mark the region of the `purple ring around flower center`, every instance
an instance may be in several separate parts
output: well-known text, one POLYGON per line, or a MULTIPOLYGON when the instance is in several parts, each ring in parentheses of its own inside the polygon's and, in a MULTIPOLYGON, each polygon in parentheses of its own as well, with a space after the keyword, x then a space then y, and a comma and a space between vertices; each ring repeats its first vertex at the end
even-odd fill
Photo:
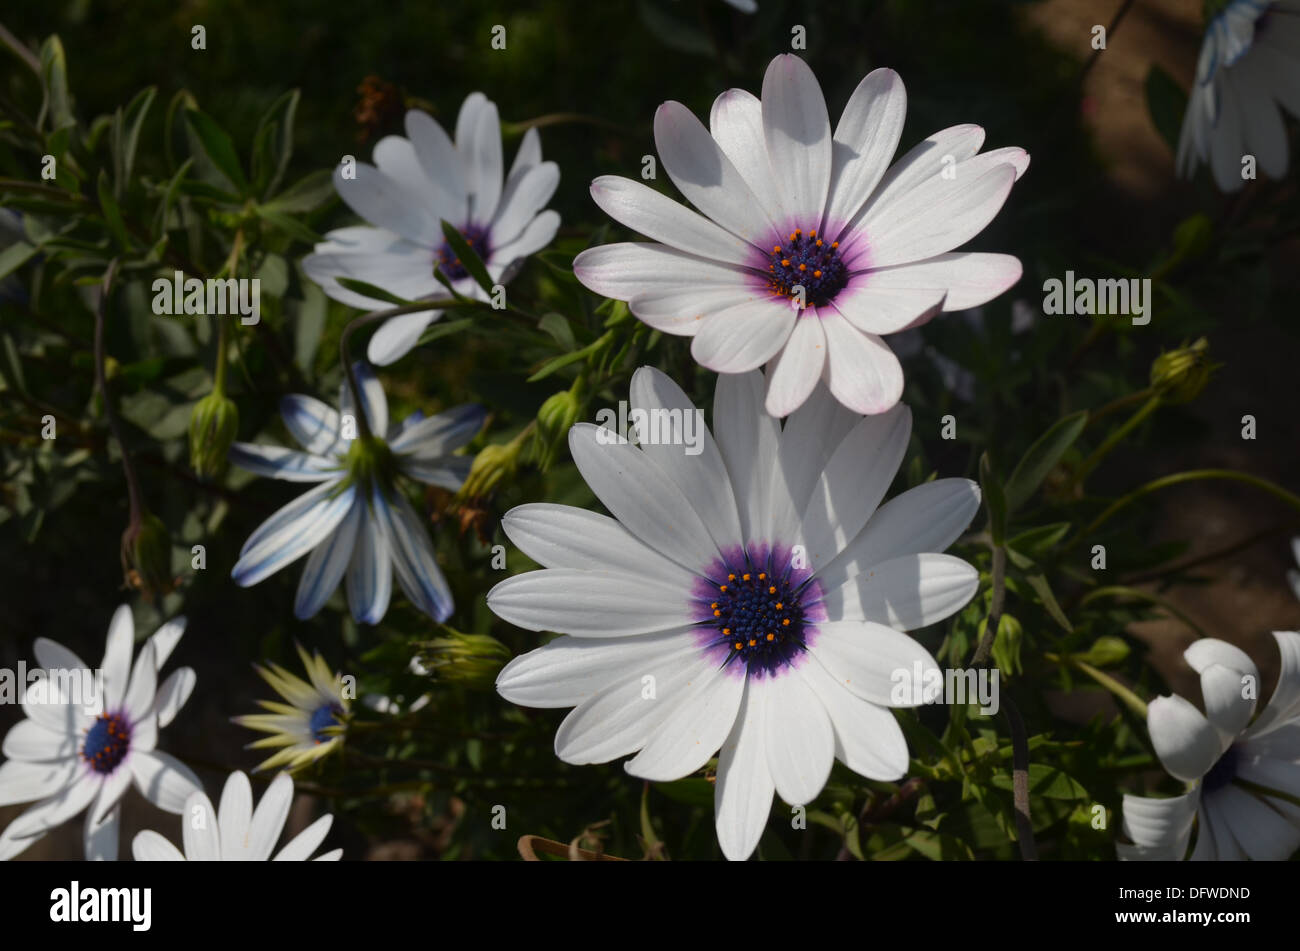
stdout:
POLYGON ((1202 781, 1202 788, 1207 792, 1212 792, 1225 786, 1236 777, 1239 761, 1239 754, 1235 745, 1228 748, 1205 775, 1202 781))
POLYGON ((770 678, 802 663, 817 633, 817 624, 826 620, 822 588, 806 567, 799 567, 787 546, 761 544, 728 549, 701 573, 693 592, 693 612, 697 627, 697 643, 724 667, 739 674, 770 678))

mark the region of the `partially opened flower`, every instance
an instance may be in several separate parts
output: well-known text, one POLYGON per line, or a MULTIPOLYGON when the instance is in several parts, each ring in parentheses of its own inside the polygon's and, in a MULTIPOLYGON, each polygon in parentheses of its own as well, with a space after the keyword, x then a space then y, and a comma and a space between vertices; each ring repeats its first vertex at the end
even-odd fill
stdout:
POLYGON ((0 836, 0 860, 13 858, 54 828, 85 809, 84 843, 86 859, 117 859, 121 800, 132 782, 151 803, 168 812, 179 813, 188 795, 200 785, 192 771, 177 759, 156 749, 159 729, 168 725, 186 702, 197 680, 192 668, 179 668, 158 685, 158 674, 185 630, 183 617, 168 622, 149 638, 132 664, 135 625, 129 606, 120 606, 112 617, 99 676, 70 650, 46 638, 37 638, 33 650, 45 674, 27 687, 22 701, 25 717, 8 732, 2 745, 6 760, 0 767, 0 805, 40 800, 12 821, 0 836))
MULTIPOLYGON (((183 853, 159 833, 149 830, 138 833, 131 846, 136 861, 307 861, 325 839, 332 825, 332 815, 323 815, 286 844, 272 857, 272 853, 281 835, 293 801, 294 784, 288 773, 281 773, 273 780, 254 810, 251 786, 245 773, 235 772, 228 777, 222 794, 219 810, 215 810, 203 791, 196 791, 186 800, 182 821, 183 853)), ((342 848, 318 855, 313 861, 338 861, 342 855, 342 848)))
POLYGON ((1178 147, 1177 165, 1180 176, 1190 177, 1201 162, 1210 164, 1217 187, 1227 192, 1240 190, 1245 182, 1243 162, 1249 154, 1261 170, 1275 179, 1287 175, 1288 145, 1282 110, 1300 117, 1300 0, 1231 0, 1209 24, 1199 56, 1194 84, 1189 96, 1178 147))
POLYGON ((268 518, 246 541, 231 575, 238 585, 251 587, 310 552, 296 593, 295 616, 303 619, 315 616, 344 578, 352 617, 360 623, 377 624, 387 611, 394 569, 402 589, 415 606, 440 622, 450 616, 454 603, 421 520, 397 483, 399 475, 454 491, 463 483, 472 459, 451 453, 468 443, 482 426, 485 411, 475 405, 464 405, 427 418, 417 412, 390 430, 384 389, 368 366, 360 361, 353 366, 365 404, 365 428, 356 417, 349 385, 341 384, 340 412, 307 395, 290 395, 281 400, 281 418, 304 451, 260 444, 234 443, 228 455, 231 463, 257 474, 288 481, 319 483, 316 487, 268 518))
POLYGON ((574 707, 556 733, 556 755, 573 764, 601 763, 636 753, 625 767, 630 774, 654 781, 675 780, 701 769, 717 751, 716 828, 723 854, 742 860, 754 850, 765 826, 774 792, 791 805, 809 803, 823 789, 835 757, 869 779, 898 780, 908 768, 908 747, 893 715, 895 672, 937 674, 929 652, 905 633, 948 617, 968 602, 979 585, 976 569, 942 551, 965 529, 979 506, 978 488, 964 478, 932 481, 879 506, 903 458, 911 430, 907 407, 864 418, 847 411, 821 387, 784 426, 764 412, 762 373, 722 376, 717 385, 713 429, 685 429, 698 412, 677 385, 655 369, 643 368, 633 377, 630 402, 660 434, 635 447, 607 429, 579 423, 570 433, 570 450, 583 478, 614 518, 558 504, 529 504, 510 510, 502 524, 512 542, 545 568, 503 580, 487 595, 490 609, 520 628, 568 634, 514 660, 499 674, 497 689, 509 701, 533 707, 574 707))
MULTIPOLYGON (((334 172, 335 189, 349 207, 370 224, 331 230, 303 262, 304 271, 333 299, 368 311, 390 305, 339 285, 337 277, 362 281, 413 301, 433 297, 447 301, 446 291, 433 275, 438 269, 460 294, 485 301, 487 297, 448 244, 440 224, 444 220, 453 225, 483 261, 494 283, 506 282, 515 264, 549 244, 559 227, 559 213, 544 208, 558 185, 559 171, 555 163, 542 161, 540 139, 534 128, 526 132, 508 174, 504 175, 500 124, 496 105, 477 91, 465 99, 456 121, 454 142, 434 119, 422 111, 410 110, 405 117, 406 138, 392 134, 378 141, 373 152, 374 165, 357 162, 353 179, 340 168, 334 172)), ((432 309, 390 318, 370 339, 368 356, 377 366, 392 363, 407 353, 441 312, 432 309)))
POLYGON ((934 134, 890 166, 903 126, 907 103, 901 80, 893 70, 877 69, 859 83, 833 133, 824 99, 811 69, 793 54, 783 54, 768 66, 760 99, 738 88, 722 93, 713 104, 708 129, 680 102, 665 102, 655 115, 654 131, 661 164, 696 213, 639 182, 610 175, 592 183, 592 197, 610 216, 656 242, 614 244, 586 250, 573 262, 577 277, 595 292, 627 302, 633 314, 662 332, 693 337, 692 354, 701 365, 722 373, 743 373, 768 363, 766 409, 784 417, 803 404, 822 378, 836 399, 857 413, 878 414, 896 405, 903 391, 903 369, 883 337, 922 323, 939 312, 973 308, 1000 294, 1021 277, 1021 262, 1008 255, 955 251, 991 222, 1030 159, 1022 149, 1008 147, 977 155, 985 134, 979 126, 961 124, 934 134))
POLYGON ((1125 795, 1123 803, 1124 831, 1133 843, 1116 846, 1122 859, 1183 860, 1195 826, 1196 838, 1191 860, 1282 860, 1300 848, 1300 774, 1300 632, 1274 632, 1281 654, 1281 672, 1270 702, 1253 722, 1259 681, 1257 666, 1243 650, 1218 639, 1200 639, 1183 653, 1188 664, 1200 674, 1206 714, 1178 695, 1158 698, 1149 705, 1148 726, 1155 751, 1168 773, 1191 785, 1183 795, 1163 799, 1125 795))
POLYGON ((285 765, 291 772, 313 763, 340 748, 351 701, 345 694, 342 677, 334 673, 318 652, 310 656, 299 646, 298 653, 311 682, 305 681, 275 663, 255 669, 287 703, 257 701, 267 713, 232 717, 233 723, 271 735, 250 744, 251 749, 277 749, 275 753, 257 766, 258 771, 285 765))

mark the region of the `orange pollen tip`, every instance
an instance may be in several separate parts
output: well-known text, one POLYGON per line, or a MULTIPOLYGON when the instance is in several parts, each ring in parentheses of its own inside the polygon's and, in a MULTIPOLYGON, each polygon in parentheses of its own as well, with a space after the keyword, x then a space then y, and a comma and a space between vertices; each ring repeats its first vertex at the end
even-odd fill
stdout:
POLYGON ((736 650, 740 650, 743 648, 743 644, 737 641, 734 645, 734 649, 736 650))
POLYGON ((795 234, 797 235, 802 234, 802 230, 797 228, 795 234))
POLYGON ((764 573, 760 573, 758 577, 760 581, 765 580, 766 576, 766 574, 764 573))
POLYGON ((726 585, 722 585, 721 587, 720 585, 720 592, 724 593, 728 590, 726 585))
POLYGON ((790 624, 790 620, 787 618, 788 619, 783 619, 782 624, 783 626, 787 626, 790 624))
POLYGON ((731 631, 731 629, 729 628, 725 628, 724 626, 723 631, 724 635, 729 635, 731 631))
POLYGON ((783 609, 783 603, 779 602, 776 604, 776 608, 779 610, 783 609))
POLYGON ((775 640, 775 633, 767 633, 766 638, 769 642, 775 640))
POLYGON ((743 580, 745 581, 749 581, 751 577, 750 574, 747 573, 743 575, 743 580))
POLYGON ((789 259, 783 259, 781 263, 782 263, 783 266, 787 266, 788 267, 790 263, 789 259))
POLYGON ((778 245, 773 247, 773 253, 780 253, 782 249, 781 250, 781 246, 778 245))
POLYGON ((835 241, 831 244, 832 248, 837 249, 839 245, 839 241, 835 241))
POLYGON ((717 609, 720 605, 716 602, 710 604, 712 609, 717 609))
POLYGON ((819 238, 816 242, 816 246, 819 247, 823 246, 823 241, 819 238))
POLYGON ((720 617, 721 613, 718 609, 713 611, 713 616, 718 617, 720 617))
POLYGON ((769 595, 770 594, 774 594, 776 590, 776 586, 770 586, 768 590, 769 595))
POLYGON ((801 263, 799 266, 799 269, 802 273, 802 271, 806 271, 806 264, 801 263))
POLYGON ((794 234, 796 233, 791 233, 789 237, 791 241, 795 240, 796 235, 794 234))
POLYGON ((751 638, 749 642, 749 646, 756 646, 757 642, 757 638, 751 638))
POLYGON ((814 276, 815 278, 819 278, 822 276, 822 272, 819 270, 815 270, 814 272, 814 276))
POLYGON ((734 581, 736 577, 734 573, 728 575, 728 581, 734 581))

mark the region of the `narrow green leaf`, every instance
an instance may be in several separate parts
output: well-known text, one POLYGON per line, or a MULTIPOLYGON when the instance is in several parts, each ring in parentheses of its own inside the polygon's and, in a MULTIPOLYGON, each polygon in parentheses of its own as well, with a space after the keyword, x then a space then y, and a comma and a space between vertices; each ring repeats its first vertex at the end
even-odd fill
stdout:
POLYGON ((336 196, 330 170, 319 170, 309 174, 264 204, 263 207, 279 213, 304 213, 314 211, 336 196))
POLYGON ((304 224, 295 217, 268 209, 264 206, 257 206, 256 212, 264 221, 298 241, 313 245, 323 240, 323 237, 304 224))
POLYGON ((40 58, 43 84, 45 88, 46 101, 42 108, 40 118, 42 122, 47 110, 53 119, 52 128, 56 129, 75 124, 75 118, 72 113, 66 73, 66 57, 62 43, 57 35, 52 35, 43 42, 40 51, 40 58))
POLYGON ((448 321, 438 321, 425 330, 417 342, 417 346, 423 345, 445 337, 453 335, 461 331, 471 328, 476 322, 474 318, 463 318, 458 320, 448 321))
MULTIPOLYGON (((1031 796, 1052 799, 1074 801, 1087 799, 1089 795, 1087 789, 1067 774, 1057 768, 1043 764, 1031 763, 1028 767, 1029 788, 1031 796)), ((1013 790, 1013 774, 1009 771, 992 774, 991 782, 995 787, 1006 790, 1013 790)))
POLYGON ((18 241, 4 249, 0 254, 0 279, 4 278, 23 265, 38 252, 38 248, 24 241, 18 241))
POLYGON ((241 196, 247 193, 248 184, 243 172, 231 138, 214 119, 197 109, 186 109, 184 114, 186 122, 215 168, 233 185, 241 196))
POLYGON ((335 277, 340 286, 372 299, 379 300, 399 306, 406 305, 414 302, 391 293, 375 285, 355 279, 343 277, 335 277))
POLYGON ((118 204, 113 194, 113 188, 109 181, 106 170, 101 169, 97 185, 100 208, 106 224, 117 243, 124 250, 129 250, 131 243, 118 204))
POLYGON ((1153 124, 1172 152, 1177 152, 1182 122, 1186 111, 1187 96, 1177 82, 1159 66, 1151 65, 1145 83, 1146 102, 1153 124))
POLYGON ((254 139, 260 138, 266 128, 274 128, 274 133, 270 138, 271 148, 269 155, 272 161, 268 170, 270 179, 261 193, 264 197, 272 195, 281 183, 293 152, 295 115, 300 98, 300 90, 294 89, 283 94, 271 105, 259 121, 254 139))
POLYGON ((1032 497, 1048 474, 1059 462, 1066 451, 1073 445, 1087 424, 1088 412, 1082 411, 1058 420, 1032 445, 1017 465, 1006 487, 1006 504, 1008 512, 1014 512, 1032 497))
POLYGON ((480 287, 490 296, 493 291, 493 282, 477 252, 472 249, 457 229, 444 219, 440 227, 451 250, 460 263, 480 287))
POLYGON ((566 318, 562 314, 551 312, 544 315, 540 320, 538 326, 541 330, 551 336, 563 350, 572 350, 576 344, 572 328, 566 318))
POLYGON ((147 87, 135 96, 123 112, 120 108, 115 115, 112 130, 112 145, 115 173, 115 196, 119 198, 129 187, 143 122, 156 96, 156 87, 147 87))

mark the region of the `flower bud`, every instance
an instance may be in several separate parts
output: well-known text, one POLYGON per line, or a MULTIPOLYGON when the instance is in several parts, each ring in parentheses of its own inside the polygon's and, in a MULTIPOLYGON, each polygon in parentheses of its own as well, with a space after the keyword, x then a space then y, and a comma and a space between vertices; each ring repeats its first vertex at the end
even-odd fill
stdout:
POLYGON ((152 601, 174 590, 176 583, 171 574, 171 542, 167 528, 159 518, 146 511, 143 516, 129 524, 122 536, 121 553, 125 581, 127 586, 140 591, 147 601, 152 601))
POLYGON ((449 636, 437 638, 422 644, 418 660, 430 675, 444 681, 459 683, 466 686, 487 689, 492 687, 500 670, 510 658, 510 652, 506 646, 489 635, 467 634, 445 628, 449 636))
POLYGON ((1197 397, 1204 388, 1217 366, 1208 361, 1208 341, 1202 337, 1189 346, 1185 345, 1175 350, 1160 354, 1153 362, 1150 373, 1151 386, 1159 393, 1163 401, 1169 404, 1177 404, 1189 402, 1197 397))
POLYGON ((554 394, 543 403, 537 414, 537 426, 534 439, 534 456, 539 467, 545 472, 552 465, 561 446, 566 443, 569 431, 579 419, 582 408, 580 399, 571 391, 563 391, 554 394))
POLYGON ((239 420, 237 408, 231 400, 220 393, 212 392, 195 404, 189 425, 190 462, 193 469, 200 478, 216 478, 225 470, 228 451, 237 434, 239 420))
POLYGON ((507 444, 495 444, 484 447, 474 459, 471 469, 458 494, 459 499, 473 499, 487 497, 503 479, 513 475, 518 467, 520 444, 517 440, 507 444))

